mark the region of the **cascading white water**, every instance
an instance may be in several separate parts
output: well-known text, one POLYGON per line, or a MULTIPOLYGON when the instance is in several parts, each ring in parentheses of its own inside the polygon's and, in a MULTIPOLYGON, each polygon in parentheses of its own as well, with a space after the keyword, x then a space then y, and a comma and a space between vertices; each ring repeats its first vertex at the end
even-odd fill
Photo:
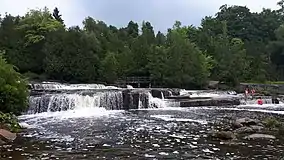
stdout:
POLYGON ((164 94, 165 93, 161 92, 161 99, 164 100, 165 98, 164 99, 164 94))
POLYGON ((84 110, 92 108, 103 108, 107 110, 116 110, 133 109, 156 108, 162 108, 167 107, 163 92, 161 90, 161 97, 157 98, 153 97, 150 91, 143 90, 134 90, 134 88, 126 90, 120 89, 116 87, 112 86, 106 86, 98 84, 64 84, 52 82, 45 82, 47 83, 32 84, 31 88, 33 92, 29 99, 29 108, 26 114, 34 114, 46 112, 46 113, 55 112, 78 110, 84 110))
POLYGON ((149 104, 149 108, 165 108, 166 106, 166 104, 163 97, 163 99, 153 97, 151 93, 149 92, 148 91, 149 104))
POLYGON ((123 96, 121 91, 112 92, 108 91, 110 92, 100 92, 90 95, 85 95, 77 93, 69 94, 65 93, 61 94, 47 94, 39 96, 31 96, 29 100, 30 104, 29 106, 28 114, 33 114, 43 112, 50 112, 61 111, 88 108, 97 108, 102 107, 106 109, 113 110, 119 110, 123 108, 123 96))
POLYGON ((118 87, 112 86, 106 86, 102 84, 64 84, 53 82, 47 82, 43 83, 36 83, 30 84, 31 89, 34 90, 74 90, 91 89, 119 89, 118 87))

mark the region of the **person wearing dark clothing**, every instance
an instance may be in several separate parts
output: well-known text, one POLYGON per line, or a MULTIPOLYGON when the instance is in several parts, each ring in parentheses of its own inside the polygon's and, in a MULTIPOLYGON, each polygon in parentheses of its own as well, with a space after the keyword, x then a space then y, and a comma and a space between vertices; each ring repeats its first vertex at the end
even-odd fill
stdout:
POLYGON ((272 95, 272 104, 279 104, 279 100, 278 100, 276 95, 274 95, 276 94, 272 95))

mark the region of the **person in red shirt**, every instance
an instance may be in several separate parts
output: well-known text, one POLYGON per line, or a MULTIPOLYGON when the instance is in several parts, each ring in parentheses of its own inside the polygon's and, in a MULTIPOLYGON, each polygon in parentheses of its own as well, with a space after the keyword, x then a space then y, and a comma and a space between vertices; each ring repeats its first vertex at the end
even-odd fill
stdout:
POLYGON ((263 101, 261 97, 259 97, 259 99, 257 101, 258 105, 263 105, 263 101))

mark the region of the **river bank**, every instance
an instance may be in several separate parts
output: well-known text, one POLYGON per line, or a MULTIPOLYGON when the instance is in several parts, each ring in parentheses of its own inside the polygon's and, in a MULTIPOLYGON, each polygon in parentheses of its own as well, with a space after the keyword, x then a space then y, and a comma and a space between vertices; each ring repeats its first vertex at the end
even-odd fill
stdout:
POLYGON ((17 116, 14 115, 9 113, 4 113, 0 112, 0 145, 2 145, 8 143, 9 143, 15 140, 17 136, 17 132, 18 134, 23 129, 20 125, 17 116))

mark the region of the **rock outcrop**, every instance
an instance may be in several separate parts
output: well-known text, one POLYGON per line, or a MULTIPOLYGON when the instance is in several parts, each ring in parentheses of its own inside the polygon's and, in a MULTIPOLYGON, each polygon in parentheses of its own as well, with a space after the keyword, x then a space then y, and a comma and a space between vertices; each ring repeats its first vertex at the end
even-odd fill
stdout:
POLYGON ((229 123, 232 123, 224 127, 217 126, 219 127, 216 128, 224 128, 220 130, 212 132, 210 134, 214 139, 223 140, 227 140, 238 139, 242 137, 242 139, 251 140, 263 139, 272 140, 277 138, 273 135, 267 134, 268 133, 275 134, 275 127, 273 131, 271 128, 264 127, 264 122, 262 122, 256 119, 246 118, 239 118, 232 122, 229 123))

